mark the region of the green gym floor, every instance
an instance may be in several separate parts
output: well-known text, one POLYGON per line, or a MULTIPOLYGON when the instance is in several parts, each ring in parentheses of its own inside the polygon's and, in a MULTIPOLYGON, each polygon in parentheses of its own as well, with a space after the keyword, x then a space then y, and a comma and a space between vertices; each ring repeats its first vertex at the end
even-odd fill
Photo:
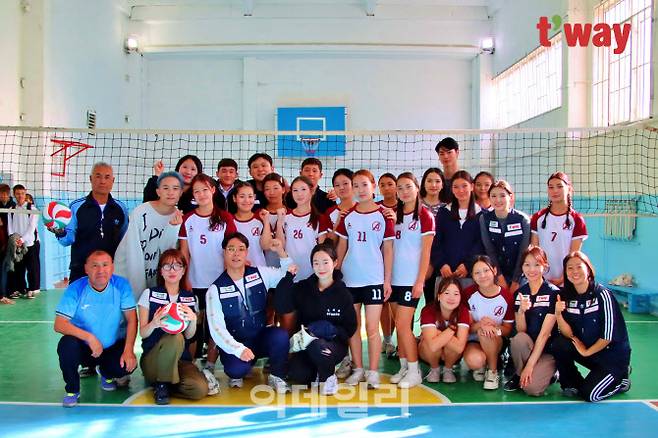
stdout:
MULTIPOLYGON (((20 436, 43 432, 54 420, 60 429, 48 429, 58 431, 70 420, 71 411, 90 413, 89 419, 75 424, 93 424, 94 407, 113 405, 140 404, 130 412, 147 415, 135 409, 151 409, 152 399, 139 369, 133 374, 129 388, 112 392, 101 391, 97 377, 81 379, 81 406, 72 410, 60 408, 64 390, 55 347, 60 336, 53 329, 54 311, 62 292, 58 290, 42 291, 34 300, 18 299, 15 306, 1 305, 0 310, 0 331, 2 338, 0 345, 0 356, 4 358, 0 371, 0 413, 20 436), (23 409, 30 405, 35 415, 45 408, 48 424, 24 422, 23 409)), ((422 391, 437 400, 436 404, 427 402, 425 395, 411 396, 408 401, 416 407, 403 416, 391 416, 391 412, 381 413, 387 418, 397 418, 404 424, 410 417, 423 422, 428 428, 409 435, 420 435, 439 430, 432 427, 438 420, 432 414, 439 406, 466 409, 493 410, 514 405, 526 415, 539 415, 535 409, 556 410, 564 404, 573 409, 586 409, 588 415, 600 416, 603 424, 621 415, 621 421, 642 418, 641 424, 627 425, 618 430, 620 435, 635 436, 641 426, 645 433, 658 430, 658 412, 652 400, 658 400, 658 382, 654 371, 658 356, 655 346, 658 338, 658 318, 652 316, 631 314, 624 312, 632 346, 632 388, 627 393, 613 397, 612 402, 602 402, 601 406, 612 403, 615 407, 597 407, 562 397, 558 385, 552 385, 543 398, 530 398, 519 391, 511 393, 501 390, 486 391, 466 373, 462 372, 459 382, 451 385, 425 383, 422 391)), ((214 412, 224 409, 237 415, 255 407, 225 397, 229 390, 224 388, 220 395, 207 398, 203 405, 192 402, 179 401, 168 408, 187 409, 214 406, 214 412)), ((384 375, 397 371, 398 362, 381 357, 380 367, 384 375)), ((375 409, 385 410, 400 405, 392 404, 384 407, 372 401, 372 392, 361 401, 375 409)), ((333 410, 314 426, 318 434, 336 414, 333 410)), ((286 401, 291 410, 298 409, 300 405, 286 401)), ((584 429, 584 435, 593 434, 593 429, 584 429)), ((138 338, 136 352, 138 356, 141 352, 138 338)), ((197 430, 193 433, 207 434, 207 430, 197 430)), ((243 395, 248 399, 249 391, 245 389, 243 395)), ((515 422, 509 418, 506 427, 515 422)), ((222 373, 218 371, 221 380, 226 380, 222 373)), ((368 410, 368 419, 374 415, 368 410)), ((255 379, 262 378, 258 372, 255 379)), ((144 436, 135 432, 133 436, 144 436)), ((385 375, 381 382, 387 382, 385 375)))

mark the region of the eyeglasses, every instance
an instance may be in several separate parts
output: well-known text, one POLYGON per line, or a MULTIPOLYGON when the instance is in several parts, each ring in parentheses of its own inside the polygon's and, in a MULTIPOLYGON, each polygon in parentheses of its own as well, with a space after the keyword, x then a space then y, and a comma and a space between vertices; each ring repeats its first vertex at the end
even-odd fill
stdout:
POLYGON ((245 253, 249 250, 245 247, 243 246, 238 247, 228 246, 225 250, 231 254, 240 253, 245 253))
POLYGON ((167 271, 172 271, 170 270, 179 271, 183 270, 184 266, 183 264, 177 263, 168 263, 170 264, 166 264, 162 265, 162 270, 167 271))

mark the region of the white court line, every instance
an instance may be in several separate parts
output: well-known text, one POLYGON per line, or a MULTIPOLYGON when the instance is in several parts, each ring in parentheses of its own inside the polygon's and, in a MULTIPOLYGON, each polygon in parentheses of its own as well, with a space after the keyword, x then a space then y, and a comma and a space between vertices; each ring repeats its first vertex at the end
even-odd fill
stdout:
POLYGON ((644 401, 644 405, 645 404, 651 408, 656 411, 658 411, 658 406, 655 405, 649 401, 644 401))
POLYGON ((4 321, 0 320, 0 324, 6 323, 7 324, 53 324, 54 322, 55 321, 39 320, 34 321, 26 320, 10 320, 4 321))
POLYGON ((658 324, 658 320, 654 321, 624 321, 628 324, 630 323, 641 324, 658 324))

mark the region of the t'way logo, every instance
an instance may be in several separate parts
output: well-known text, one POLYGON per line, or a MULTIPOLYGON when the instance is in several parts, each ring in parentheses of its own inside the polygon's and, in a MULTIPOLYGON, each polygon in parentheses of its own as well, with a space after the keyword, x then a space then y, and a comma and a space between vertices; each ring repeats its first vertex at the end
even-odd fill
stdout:
MULTIPOLYGON (((614 54, 621 54, 626 48, 631 32, 631 24, 629 23, 608 25, 607 23, 598 23, 593 25, 590 23, 564 23, 563 28, 564 39, 569 47, 585 47, 591 43, 597 47, 611 47, 615 44, 613 51, 614 54)), ((545 16, 540 17, 536 27, 539 31, 539 38, 541 46, 547 47, 551 47, 551 42, 548 36, 551 29, 557 31, 562 25, 562 18, 558 15, 554 15, 550 20, 545 16)))

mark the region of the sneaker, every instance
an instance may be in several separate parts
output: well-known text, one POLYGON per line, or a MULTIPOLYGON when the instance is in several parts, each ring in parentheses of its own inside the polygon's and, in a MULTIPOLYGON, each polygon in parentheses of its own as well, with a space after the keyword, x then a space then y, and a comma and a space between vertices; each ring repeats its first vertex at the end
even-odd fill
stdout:
POLYGON ((75 393, 67 393, 64 397, 62 401, 62 406, 65 407, 73 407, 78 405, 80 394, 79 392, 75 393))
POLYGON ((208 387, 208 391, 207 395, 214 395, 219 393, 220 392, 220 388, 218 380, 216 378, 213 373, 206 369, 205 368, 202 372, 207 382, 208 387))
POLYGON ((631 380, 628 378, 623 378, 620 387, 618 391, 620 393, 624 393, 629 391, 631 387, 631 380))
POLYGON ((279 377, 271 374, 268 377, 268 385, 274 389, 279 394, 284 394, 291 391, 289 386, 286 381, 279 377))
POLYGON ((21 297, 21 294, 17 291, 13 291, 9 296, 10 299, 16 299, 21 297))
POLYGON ((479 369, 473 370, 473 379, 474 381, 481 382, 485 380, 485 369, 484 367, 479 369))
POLYGON ((444 367, 442 373, 442 381, 447 384, 457 383, 457 379, 452 368, 444 367))
POLYGON ((326 381, 320 384, 320 394, 327 396, 336 394, 338 390, 338 380, 335 374, 328 377, 326 381))
POLYGON ((36 289, 36 290, 31 291, 34 295, 38 295, 41 292, 40 289, 36 289))
POLYGON ((422 383, 422 376, 420 370, 416 372, 408 371, 403 378, 399 381, 398 386, 405 389, 414 387, 422 383))
POLYGON ((380 380, 379 373, 376 371, 368 370, 365 374, 365 381, 366 379, 368 389, 378 389, 380 385, 380 380))
POLYGON ((35 295, 33 291, 28 291, 25 296, 28 299, 35 299, 35 295))
POLYGON ((154 397, 156 405, 168 405, 170 402, 169 395, 170 397, 169 390, 169 384, 165 383, 156 383, 154 390, 154 397))
POLYGON ((500 379, 498 371, 487 370, 485 374, 485 380, 484 378, 483 388, 487 390, 494 390, 499 388, 499 383, 500 379))
POLYGON ((211 362, 206 362, 204 369, 209 371, 210 372, 214 374, 215 368, 215 363, 211 362))
POLYGON ((394 384, 398 384, 404 378, 408 371, 408 367, 401 367, 399 371, 390 377, 390 383, 394 384))
POLYGON ((101 379, 101 389, 105 391, 115 391, 117 387, 117 385, 114 379, 108 379, 100 375, 101 379))
POLYGON ((519 376, 515 374, 505 383, 503 389, 507 392, 513 392, 519 389, 520 389, 520 376, 519 376))
POLYGON ((117 389, 118 388, 126 388, 128 387, 131 380, 130 375, 125 375, 125 376, 118 378, 114 379, 116 384, 117 389))
POLYGON ((229 387, 236 388, 242 388, 243 386, 243 379, 241 378, 233 378, 229 379, 229 387))
POLYGON ((81 366, 79 372, 79 376, 82 378, 90 377, 92 376, 96 376, 97 374, 95 367, 89 367, 81 366))
POLYGON ((567 397, 574 397, 578 396, 578 390, 575 388, 563 388, 561 394, 562 392, 562 396, 567 397))
POLYGON ((425 380, 430 383, 436 383, 440 382, 440 378, 441 374, 439 368, 432 368, 426 376, 425 375, 425 380))
POLYGON ((351 386, 355 386, 357 385, 361 382, 365 380, 365 373, 363 369, 364 368, 355 368, 352 372, 352 373, 344 382, 351 386))
POLYGON ((397 351, 397 349, 395 345, 391 342, 386 342, 382 347, 382 353, 386 355, 388 357, 386 358, 391 358, 395 356, 397 351))
POLYGON ((335 373, 336 377, 340 379, 344 379, 348 377, 352 372, 353 365, 349 357, 350 356, 346 356, 340 363, 338 368, 335 373))

